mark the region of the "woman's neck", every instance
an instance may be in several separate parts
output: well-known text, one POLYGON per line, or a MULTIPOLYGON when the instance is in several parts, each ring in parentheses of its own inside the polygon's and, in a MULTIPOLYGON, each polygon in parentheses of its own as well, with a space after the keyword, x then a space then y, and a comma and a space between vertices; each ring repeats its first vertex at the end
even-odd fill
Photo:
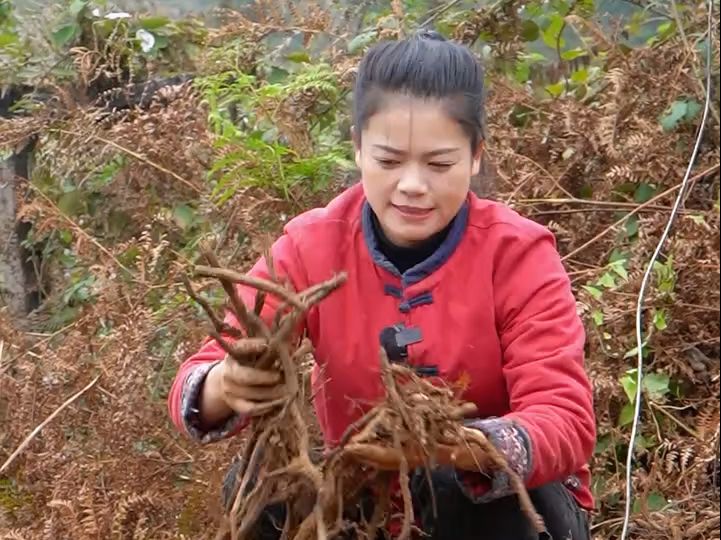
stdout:
POLYGON ((378 240, 379 247, 384 256, 393 264, 400 273, 404 273, 411 268, 421 263, 433 254, 440 246, 446 238, 453 223, 453 220, 442 230, 425 240, 413 246, 409 247, 398 246, 391 241, 383 231, 379 221, 375 213, 371 213, 374 234, 378 240))

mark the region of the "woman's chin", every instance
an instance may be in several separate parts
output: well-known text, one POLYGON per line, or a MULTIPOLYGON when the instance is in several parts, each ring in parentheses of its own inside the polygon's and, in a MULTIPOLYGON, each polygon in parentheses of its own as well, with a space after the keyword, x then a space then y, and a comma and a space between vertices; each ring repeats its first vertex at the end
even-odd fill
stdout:
POLYGON ((429 224, 404 224, 403 226, 395 227, 389 237, 392 242, 401 247, 411 247, 423 243, 439 231, 429 224))

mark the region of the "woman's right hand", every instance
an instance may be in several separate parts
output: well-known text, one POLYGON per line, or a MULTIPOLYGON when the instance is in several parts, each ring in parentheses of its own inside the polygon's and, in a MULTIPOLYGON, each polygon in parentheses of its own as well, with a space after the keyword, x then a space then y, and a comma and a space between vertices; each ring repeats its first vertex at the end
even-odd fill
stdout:
POLYGON ((222 421, 234 412, 246 416, 254 416, 267 412, 270 405, 283 397, 287 391, 280 372, 257 369, 244 364, 249 364, 266 350, 266 341, 259 339, 245 339, 243 345, 247 352, 247 362, 240 362, 228 355, 208 373, 204 386, 201 399, 201 417, 204 425, 213 425, 222 421))

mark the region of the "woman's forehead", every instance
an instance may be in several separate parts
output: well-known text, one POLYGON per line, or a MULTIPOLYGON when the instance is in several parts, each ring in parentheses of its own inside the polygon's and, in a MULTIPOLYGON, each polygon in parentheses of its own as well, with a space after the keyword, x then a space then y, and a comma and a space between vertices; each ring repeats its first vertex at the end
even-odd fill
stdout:
POLYGON ((405 96, 394 96, 387 99, 383 104, 369 119, 363 132, 364 144, 374 146, 382 150, 393 149, 407 153, 419 152, 424 153, 459 148, 467 146, 467 136, 456 119, 450 116, 442 101, 435 99, 427 99, 405 96))

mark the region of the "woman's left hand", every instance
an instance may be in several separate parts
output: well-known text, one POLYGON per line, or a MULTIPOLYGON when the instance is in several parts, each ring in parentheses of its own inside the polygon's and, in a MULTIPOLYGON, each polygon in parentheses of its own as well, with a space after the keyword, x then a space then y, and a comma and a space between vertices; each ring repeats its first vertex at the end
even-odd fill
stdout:
MULTIPOLYGON (((416 441, 407 445, 401 450, 391 447, 382 446, 375 444, 349 444, 344 449, 345 454, 366 465, 385 471, 399 471, 405 458, 409 471, 417 468, 426 467, 430 464, 437 466, 447 466, 463 470, 478 472, 485 472, 494 469, 494 461, 476 445, 464 444, 440 444, 436 446, 433 455, 427 455, 416 441)), ((463 428, 464 431, 471 431, 471 428, 463 428)), ((473 439, 470 435, 467 439, 473 439)))

